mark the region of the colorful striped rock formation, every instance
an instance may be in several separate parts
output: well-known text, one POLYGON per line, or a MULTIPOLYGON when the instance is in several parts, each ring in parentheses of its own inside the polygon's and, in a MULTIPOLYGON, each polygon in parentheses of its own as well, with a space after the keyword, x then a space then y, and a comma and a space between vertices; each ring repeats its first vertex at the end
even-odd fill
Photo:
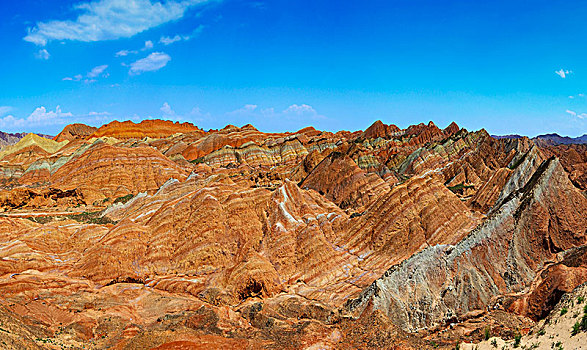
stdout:
POLYGON ((566 299, 583 293, 587 277, 587 199, 584 182, 586 153, 583 145, 536 144, 528 138, 492 138, 485 130, 468 131, 453 123, 442 129, 431 122, 402 128, 377 121, 364 131, 323 132, 310 127, 293 132, 265 133, 249 125, 204 131, 189 123, 151 120, 139 123, 113 122, 97 128, 80 124, 68 125, 53 141, 30 134, 0 151, 0 343, 4 348, 181 349, 400 349, 453 348, 460 342, 483 342, 488 332, 502 343, 512 342, 515 335, 538 331, 566 299))

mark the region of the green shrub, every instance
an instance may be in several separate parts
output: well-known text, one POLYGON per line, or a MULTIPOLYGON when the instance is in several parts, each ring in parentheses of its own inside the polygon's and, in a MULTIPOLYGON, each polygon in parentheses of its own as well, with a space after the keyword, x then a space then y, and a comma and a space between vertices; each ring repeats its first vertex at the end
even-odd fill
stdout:
POLYGON ((578 320, 573 326, 571 333, 572 336, 574 336, 578 334, 580 330, 581 326, 580 322, 578 320))
POLYGON ((516 334, 514 337, 514 342, 513 347, 515 348, 519 347, 521 339, 521 334, 516 334))
POLYGON ((492 339, 491 344, 494 348, 497 348, 497 343, 496 339, 492 339))
POLYGON ((587 331, 587 313, 585 314, 584 314, 580 322, 580 327, 582 331, 587 331))
POLYGON ((577 303, 579 304, 583 303, 584 299, 584 298, 583 296, 579 296, 577 299, 577 303))
POLYGON ((562 316, 565 315, 568 311, 569 310, 565 307, 563 307, 560 312, 561 317, 562 316))
POLYGON ((194 160, 190 161, 191 163, 196 164, 204 163, 205 161, 205 157, 200 157, 194 160))
POLYGON ((124 204, 129 201, 129 200, 133 198, 133 194, 127 194, 127 195, 116 198, 113 203, 116 204, 116 203, 120 203, 124 204))
POLYGON ((484 339, 487 340, 489 339, 491 335, 490 332, 490 328, 488 327, 487 326, 484 330, 484 339))

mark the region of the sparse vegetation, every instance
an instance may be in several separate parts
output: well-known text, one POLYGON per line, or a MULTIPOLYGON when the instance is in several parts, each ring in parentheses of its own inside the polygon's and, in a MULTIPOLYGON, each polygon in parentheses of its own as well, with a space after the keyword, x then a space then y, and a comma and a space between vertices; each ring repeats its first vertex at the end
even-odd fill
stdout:
POLYGON ((205 161, 205 157, 200 157, 194 160, 190 161, 191 163, 196 164, 204 163, 205 161))
POLYGON ((472 185, 466 185, 463 183, 453 186, 448 186, 448 189, 452 191, 454 193, 458 192, 462 192, 464 189, 473 188, 475 187, 472 185))
POLYGON ((560 312, 560 316, 561 316, 565 315, 568 311, 569 310, 565 307, 563 307, 560 312))
POLYGON ((497 341, 496 339, 492 339, 491 344, 494 348, 497 348, 497 341))
POLYGON ((489 339, 491 335, 490 329, 491 328, 487 327, 484 330, 484 339, 487 340, 489 339))
POLYGON ((54 217, 52 216, 30 216, 32 217, 27 217, 25 218, 33 222, 41 224, 45 224, 49 222, 53 221, 54 217))
POLYGON ((579 304, 583 303, 584 299, 584 298, 583 296, 579 296, 577 299, 577 303, 579 304))
POLYGON ((540 337, 541 336, 545 334, 545 330, 544 329, 540 329, 537 333, 540 337))
POLYGON ((513 347, 515 348, 519 347, 521 339, 521 334, 517 334, 514 336, 514 340, 513 347))
POLYGON ((102 216, 103 211, 90 212, 85 212, 77 214, 67 215, 67 218, 80 222, 85 223, 102 225, 109 224, 116 224, 116 222, 106 217, 102 216))
POLYGON ((128 202, 128 201, 134 197, 133 194, 127 194, 127 195, 116 198, 113 203, 116 204, 116 203, 120 203, 124 204, 128 202))

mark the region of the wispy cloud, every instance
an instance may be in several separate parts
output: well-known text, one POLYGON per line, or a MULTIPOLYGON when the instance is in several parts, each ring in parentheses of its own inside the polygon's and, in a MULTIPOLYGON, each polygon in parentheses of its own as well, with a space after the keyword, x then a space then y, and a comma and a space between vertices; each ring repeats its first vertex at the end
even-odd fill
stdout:
POLYGON ((81 12, 75 20, 54 20, 43 22, 38 22, 33 28, 29 28, 24 40, 43 47, 52 40, 65 40, 90 42, 131 37, 139 33, 162 24, 182 18, 190 7, 206 3, 212 0, 170 0, 163 2, 147 0, 100 0, 91 2, 84 2, 74 6, 74 10, 81 12))
POLYGON ((50 57, 50 53, 45 49, 41 49, 35 53, 35 57, 42 60, 48 60, 50 57))
POLYGON ((93 68, 87 75, 88 78, 93 78, 97 77, 103 73, 108 67, 108 65, 101 65, 93 68))
POLYGON ((587 113, 578 113, 572 110, 568 110, 568 108, 565 112, 573 117, 575 117, 579 119, 586 119, 587 117, 587 113))
POLYGON ((173 36, 175 37, 162 36, 159 41, 161 43, 165 45, 169 45, 182 40, 182 37, 178 35, 173 36))
POLYGON ((115 53, 115 57, 124 57, 129 55, 130 54, 135 54, 139 52, 135 50, 121 50, 115 53))
POLYGON ((87 84, 97 82, 96 78, 101 77, 106 78, 110 75, 105 72, 109 65, 100 65, 91 69, 86 75, 78 74, 72 77, 65 77, 61 80, 66 81, 74 81, 78 82, 83 80, 83 82, 87 84))
POLYGON ((205 27, 204 25, 200 25, 194 30, 193 30, 191 34, 187 35, 182 35, 176 34, 176 35, 172 37, 168 36, 162 36, 159 41, 159 43, 166 45, 166 46, 174 43, 180 41, 187 41, 192 39, 200 34, 201 34, 205 27))
POLYGON ((156 71, 166 66, 171 59, 169 55, 163 52, 154 52, 146 57, 135 62, 131 63, 130 67, 129 74, 133 75, 137 75, 145 72, 156 71))
POLYGON ((573 74, 573 71, 569 70, 560 69, 560 70, 554 72, 562 78, 565 79, 568 75, 573 74))
POLYGON ((195 107, 189 112, 184 114, 177 113, 171 106, 168 102, 164 102, 160 109, 161 113, 161 118, 169 120, 173 120, 178 121, 185 120, 193 122, 200 122, 207 119, 210 119, 211 117, 210 113, 204 113, 199 107, 195 107))
POLYGON ((293 104, 281 111, 276 111, 274 107, 266 108, 259 108, 259 106, 254 104, 247 104, 236 110, 226 113, 227 116, 232 117, 239 117, 254 120, 267 121, 269 118, 274 119, 278 119, 291 122, 294 121, 310 121, 320 119, 325 119, 325 117, 317 112, 312 106, 305 104, 297 105, 299 104, 293 104))

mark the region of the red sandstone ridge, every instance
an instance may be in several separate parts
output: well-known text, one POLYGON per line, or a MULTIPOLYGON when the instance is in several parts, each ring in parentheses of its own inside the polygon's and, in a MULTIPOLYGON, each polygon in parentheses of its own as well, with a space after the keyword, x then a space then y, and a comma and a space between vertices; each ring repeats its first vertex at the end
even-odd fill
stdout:
POLYGON ((459 131, 460 129, 460 128, 454 121, 450 123, 444 130, 443 128, 443 133, 448 136, 449 136, 459 131))
POLYGON ((62 143, 29 135, 15 145, 4 148, 0 157, 0 343, 7 348, 53 348, 140 349, 226 348, 261 349, 452 349, 459 340, 482 341, 484 331, 510 338, 540 324, 587 279, 587 200, 584 194, 586 149, 579 146, 539 146, 527 138, 494 139, 485 130, 468 131, 453 123, 441 130, 431 122, 402 129, 377 121, 365 131, 322 132, 311 127, 285 133, 264 133, 248 124, 204 132, 190 124, 156 120, 139 123, 113 122, 96 130, 82 125, 69 125, 58 137, 62 143))
POLYGON ((66 140, 70 141, 74 139, 79 139, 77 138, 83 139, 94 133, 98 128, 90 126, 83 124, 75 123, 77 124, 70 124, 65 127, 58 135, 52 139, 59 142, 66 140))
POLYGON ((101 127, 89 136, 89 138, 96 137, 113 137, 119 139, 142 138, 146 137, 155 138, 164 138, 179 133, 187 133, 194 132, 204 134, 202 130, 190 123, 182 123, 156 119, 154 120, 145 120, 137 124, 131 121, 126 121, 122 122, 114 121, 101 127))
POLYGON ((387 125, 383 123, 379 120, 375 121, 369 128, 367 128, 363 134, 363 137, 368 138, 375 138, 379 137, 384 138, 389 138, 396 135, 400 130, 396 125, 391 124, 387 125))

